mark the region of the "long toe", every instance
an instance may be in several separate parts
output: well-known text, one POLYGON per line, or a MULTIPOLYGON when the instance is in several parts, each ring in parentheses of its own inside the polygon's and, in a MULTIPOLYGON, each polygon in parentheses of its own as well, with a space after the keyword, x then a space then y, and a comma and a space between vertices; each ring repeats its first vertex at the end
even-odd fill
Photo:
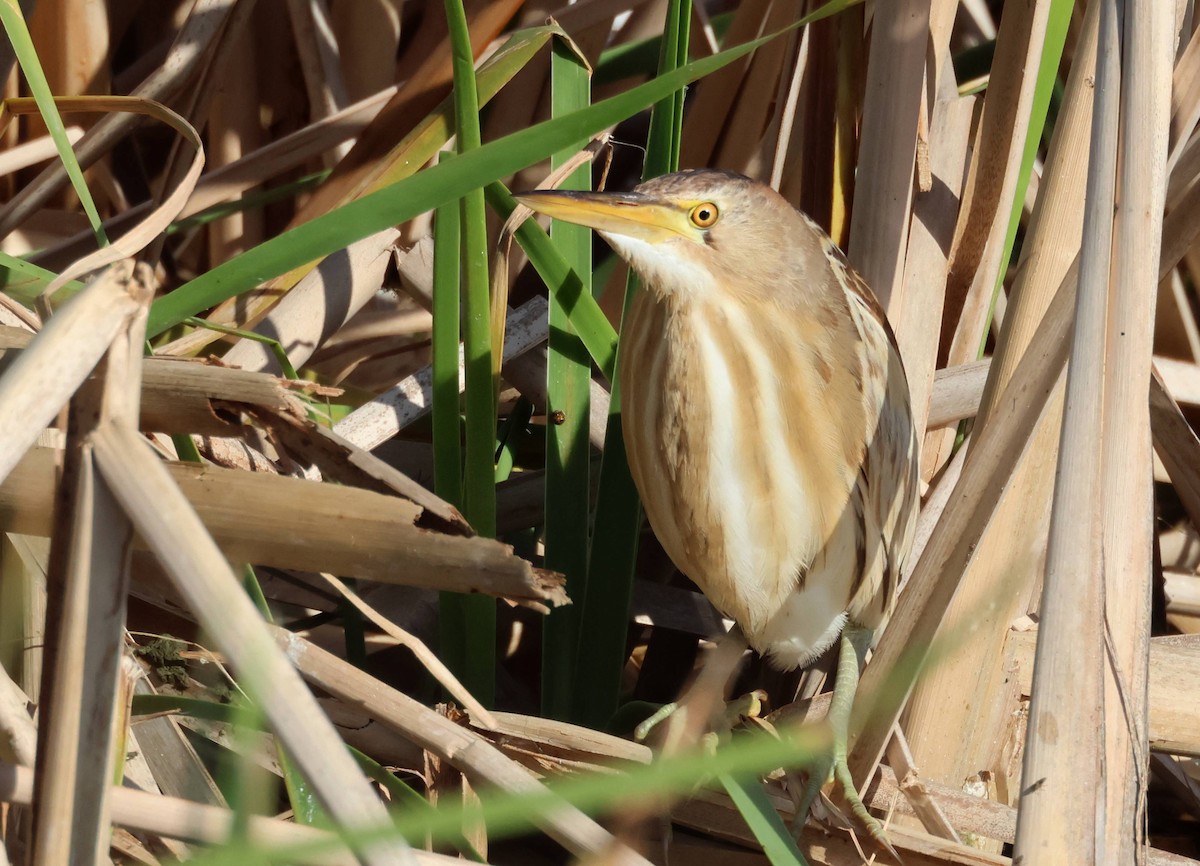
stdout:
POLYGON ((878 819, 869 813, 854 784, 845 755, 835 757, 833 761, 833 775, 851 813, 856 821, 880 847, 887 851, 899 864, 904 862, 888 838, 886 831, 878 819))
POLYGON ((832 754, 822 754, 807 770, 807 780, 800 798, 796 805, 791 827, 793 837, 799 843, 806 821, 819 799, 823 785, 832 778, 833 762, 832 754))

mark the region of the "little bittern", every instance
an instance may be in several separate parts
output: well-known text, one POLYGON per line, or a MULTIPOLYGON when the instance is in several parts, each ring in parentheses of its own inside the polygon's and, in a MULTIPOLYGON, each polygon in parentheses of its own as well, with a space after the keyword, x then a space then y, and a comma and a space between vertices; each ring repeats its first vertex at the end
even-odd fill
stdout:
POLYGON ((831 770, 856 814, 877 831, 856 792, 845 762, 849 715, 864 655, 893 609, 901 565, 911 543, 917 509, 917 451, 907 383, 893 334, 878 301, 825 232, 769 187, 732 172, 694 169, 649 180, 631 193, 540 191, 517 196, 535 211, 596 229, 644 282, 623 323, 618 366, 623 427, 630 468, 651 526, 674 563, 698 585, 715 606, 738 623, 750 645, 784 671, 809 664, 842 637, 835 691, 828 716, 836 745, 822 772, 811 774, 802 817, 831 770))

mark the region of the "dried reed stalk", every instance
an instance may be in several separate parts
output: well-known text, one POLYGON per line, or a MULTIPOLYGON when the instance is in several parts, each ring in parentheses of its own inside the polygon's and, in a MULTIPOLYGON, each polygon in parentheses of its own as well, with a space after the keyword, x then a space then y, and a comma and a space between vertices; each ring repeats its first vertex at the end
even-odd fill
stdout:
POLYGON ((0 482, 4 479, 94 369, 116 334, 137 307, 127 290, 129 271, 124 265, 111 268, 62 307, 46 324, 42 331, 12 363, 0 378, 0 405, 5 409, 0 415, 0 482))
POLYGON ((1121 165, 1114 233, 1114 255, 1105 358, 1106 391, 1101 469, 1106 484, 1103 534, 1106 673, 1104 687, 1105 771, 1107 800, 1104 833, 1105 861, 1132 862, 1140 858, 1145 845, 1145 815, 1148 780, 1147 717, 1147 668, 1153 576, 1155 518, 1151 438, 1147 394, 1151 374, 1156 286, 1159 281, 1165 195, 1175 17, 1171 5, 1145 0, 1126 0, 1121 93, 1121 165))
MULTIPOLYGON (((271 375, 169 357, 147 357, 143 363, 140 429, 150 432, 227 436, 237 434, 241 429, 232 404, 246 404, 276 413, 300 416, 305 414, 304 404, 296 394, 312 389, 309 383, 291 383, 271 375)), ((14 328, 0 327, 0 352, 25 349, 34 338, 33 334, 14 328)))
MULTIPOLYGON (((273 628, 275 642, 310 682, 355 707, 436 755, 462 772, 474 787, 492 786, 510 792, 544 791, 540 782, 524 768, 507 758, 479 734, 460 726, 429 708, 299 637, 282 629, 273 628)), ((544 831, 578 857, 612 851, 624 863, 648 865, 648 861, 618 843, 598 824, 565 801, 562 805, 537 820, 544 831)))
MULTIPOLYGON (((387 813, 345 748, 336 731, 292 667, 274 645, 262 619, 207 530, 163 466, 131 428, 107 423, 92 434, 97 465, 122 508, 126 511, 216 645, 238 669, 240 681, 259 706, 329 814, 346 829, 387 827, 387 813)), ((378 842, 364 846, 360 852, 365 864, 416 863, 410 851, 401 842, 378 842)))
POLYGON ((886 309, 903 276, 913 197, 913 170, 917 147, 918 122, 920 118, 929 30, 930 0, 912 0, 903 4, 889 3, 875 8, 862 119, 848 255, 886 309))
POLYGON ((1098 827, 1104 824, 1106 794, 1102 758, 1105 747, 1102 704, 1104 640, 1102 575, 1106 572, 1101 535, 1107 491, 1095 456, 1101 451, 1105 395, 1110 385, 1104 365, 1117 159, 1119 105, 1121 92, 1119 0, 1100 0, 1095 102, 1086 193, 1093 206, 1085 213, 1075 316, 1038 633, 1038 648, 1024 752, 1021 801, 1015 847, 1018 856, 1054 862, 1109 863, 1098 827))
MULTIPOLYGON (((395 229, 388 229, 350 245, 343 253, 327 258, 301 279, 255 327, 255 331, 278 341, 283 347, 292 365, 298 369, 361 309, 380 289, 393 245, 400 235, 395 229)), ((247 370, 281 374, 279 362, 267 346, 260 342, 242 338, 223 357, 224 363, 247 370)))
MULTIPOLYGON (((238 831, 248 844, 258 848, 279 847, 289 850, 289 861, 316 866, 356 866, 360 862, 353 854, 337 844, 336 838, 331 832, 278 819, 254 815, 240 817, 230 810, 174 797, 158 795, 120 786, 113 786, 110 793, 113 823, 145 833, 207 845, 223 845, 238 831), (310 854, 305 854, 305 848, 316 849, 310 854)), ((0 801, 25 806, 32 804, 34 787, 32 770, 0 761, 0 801)), ((461 859, 417 850, 412 852, 415 862, 421 866, 444 866, 461 863, 461 859)))
MULTIPOLYGON (((513 555, 510 547, 494 540, 443 534, 414 526, 423 509, 408 501, 370 491, 279 476, 191 464, 172 464, 160 466, 228 556, 235 560, 292 569, 325 571, 386 582, 463 592, 483 592, 513 599, 557 606, 567 602, 560 578, 513 555)), ((54 461, 53 449, 34 449, 0 488, 0 524, 8 530, 46 536, 51 532, 54 461)))
MULTIPOLYGON (((1011 688, 1002 650, 1010 624, 1036 606, 1061 423, 1062 392, 1058 388, 1033 434, 1026 454, 1009 480, 998 509, 961 581, 940 632, 956 643, 953 653, 919 679, 905 716, 905 729, 918 764, 928 778, 947 785, 986 779, 990 795, 1014 804, 1019 785, 1019 761, 1006 752, 1020 722, 1002 698, 1011 688), (957 749, 944 748, 948 738, 961 744, 957 749), (960 696, 947 704, 945 694, 960 696)), ((1033 214, 1023 245, 1021 266, 1015 278, 1009 308, 987 376, 976 429, 991 422, 992 411, 1038 326, 1052 297, 1079 248, 1087 164, 1080 154, 1087 152, 1092 111, 1096 37, 1096 6, 1088 9, 1033 214)))
POLYGON ((33 866, 50 866, 76 858, 91 863, 105 857, 109 844, 109 790, 114 767, 117 715, 114 704, 124 644, 124 602, 129 590, 129 550, 134 529, 96 469, 90 436, 97 424, 122 423, 131 425, 137 420, 141 387, 141 360, 147 309, 152 292, 146 268, 139 275, 127 266, 114 268, 110 273, 121 275, 123 292, 135 299, 135 307, 115 336, 97 377, 84 385, 72 400, 66 455, 56 512, 47 584, 49 598, 40 726, 36 767, 39 795, 33 809, 33 866))

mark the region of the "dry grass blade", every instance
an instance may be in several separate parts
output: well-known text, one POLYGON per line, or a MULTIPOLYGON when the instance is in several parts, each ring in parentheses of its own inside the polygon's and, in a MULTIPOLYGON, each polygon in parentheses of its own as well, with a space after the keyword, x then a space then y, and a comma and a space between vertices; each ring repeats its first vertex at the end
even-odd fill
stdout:
MULTIPOLYGON (((79 259, 61 272, 45 289, 44 298, 48 299, 61 287, 81 276, 124 258, 131 257, 158 238, 182 209, 197 183, 204 165, 204 151, 198 133, 184 118, 165 106, 146 99, 131 97, 78 97, 56 99, 55 103, 63 112, 78 111, 125 112, 152 117, 162 122, 180 134, 194 148, 194 155, 183 177, 162 203, 113 243, 79 259)), ((6 100, 5 107, 14 114, 35 114, 38 108, 32 98, 6 100)))
MULTIPOLYGON (((267 179, 292 170, 304 164, 315 156, 357 135, 374 117, 395 92, 395 87, 389 87, 345 108, 337 113, 264 145, 231 163, 213 168, 202 177, 178 217, 182 219, 224 202, 228 202, 267 179)), ((42 250, 38 259, 48 263, 74 259, 94 245, 94 234, 88 229, 42 250)), ((152 203, 143 203, 106 220, 103 225, 107 233, 116 233, 152 208, 152 203)))
MULTIPOLYGON (((138 99, 166 101, 197 71, 213 41, 219 38, 230 14, 237 5, 235 0, 197 0, 184 24, 166 61, 131 94, 138 99)), ((37 179, 20 190, 9 202, 0 216, 0 237, 4 237, 42 207, 69 182, 66 173, 60 164, 55 163, 42 172, 37 179)), ((128 114, 109 114, 88 131, 75 151, 80 165, 85 168, 97 160, 125 135, 136 121, 136 117, 128 114)))
MULTIPOLYGON (((523 767, 507 758, 479 734, 461 726, 297 636, 281 629, 274 629, 275 640, 309 681, 351 705, 360 708, 377 721, 391 728, 459 769, 476 788, 491 786, 510 792, 542 790, 541 783, 523 767)), ((648 861, 617 843, 601 826, 573 807, 565 803, 537 820, 540 827, 578 857, 597 855, 618 848, 620 862, 647 866, 648 861)))
MULTIPOLYGON (((168 473, 132 429, 106 423, 93 434, 97 465, 118 501, 159 558, 176 587, 218 647, 237 668, 241 684, 255 700, 330 815, 345 828, 383 827, 388 820, 386 811, 347 752, 336 731, 292 667, 275 646, 265 624, 213 540, 168 473)), ((361 852, 366 864, 415 863, 410 850, 398 843, 376 843, 361 852)))
POLYGON ((322 577, 331 585, 371 622, 411 651, 432 675, 467 711, 475 722, 485 729, 492 730, 498 726, 492 714, 475 700, 456 677, 429 649, 422 641, 399 627, 368 604, 342 581, 331 574, 322 573, 322 577))

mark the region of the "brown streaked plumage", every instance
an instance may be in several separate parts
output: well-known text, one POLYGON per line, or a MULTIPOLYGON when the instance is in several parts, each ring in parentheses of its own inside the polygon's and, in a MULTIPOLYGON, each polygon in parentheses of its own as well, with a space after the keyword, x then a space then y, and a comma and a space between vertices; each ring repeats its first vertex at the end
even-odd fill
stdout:
POLYGON ((822 230, 768 187, 730 172, 697 169, 656 178, 627 194, 540 192, 519 196, 533 209, 597 229, 644 281, 624 323, 619 362, 624 435, 632 473, 652 527, 673 561, 741 628, 750 644, 784 670, 807 664, 845 633, 838 682, 846 720, 830 715, 843 749, 832 761, 857 814, 861 806, 845 773, 844 733, 862 655, 893 609, 901 564, 911 543, 917 507, 917 453, 908 388, 893 335, 876 298, 822 230))

